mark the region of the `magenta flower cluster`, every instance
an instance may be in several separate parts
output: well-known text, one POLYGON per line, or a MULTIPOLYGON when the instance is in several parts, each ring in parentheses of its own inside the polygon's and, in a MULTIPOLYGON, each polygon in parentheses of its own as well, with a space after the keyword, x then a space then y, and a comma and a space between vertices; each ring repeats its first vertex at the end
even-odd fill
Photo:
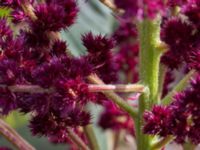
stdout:
POLYGON ((200 129, 199 122, 199 116, 200 108, 199 101, 200 97, 199 93, 200 83, 200 78, 198 75, 191 83, 191 87, 180 93, 176 94, 172 103, 168 106, 154 106, 152 112, 148 111, 144 114, 144 118, 146 122, 145 126, 144 127, 144 132, 148 134, 160 135, 161 136, 174 135, 176 138, 176 142, 181 143, 188 142, 188 140, 195 144, 196 144, 200 143, 200 138, 199 133, 200 129))
POLYGON ((78 12, 78 8, 75 0, 47 0, 46 2, 28 1, 11 0, 1 2, 0 6, 5 6, 11 8, 12 23, 16 26, 20 25, 15 34, 5 19, 0 19, 0 50, 1 48, 0 61, 0 112, 2 115, 6 115, 10 112, 17 109, 24 113, 31 113, 31 118, 29 127, 34 135, 42 135, 46 136, 53 142, 65 142, 69 141, 67 134, 67 127, 72 127, 75 131, 77 127, 86 125, 90 122, 91 114, 85 110, 85 106, 89 101, 94 102, 100 101, 102 95, 90 93, 88 87, 87 78, 90 74, 95 73, 101 77, 107 83, 117 80, 115 73, 116 69, 111 50, 114 45, 112 40, 106 37, 99 35, 95 36, 90 33, 83 35, 82 39, 84 47, 89 51, 86 56, 79 58, 75 58, 69 55, 70 51, 67 51, 67 44, 59 38, 58 31, 69 28, 75 22, 78 12), (22 92, 13 90, 13 87, 19 87, 23 85, 28 86, 39 86, 46 92, 22 92), (107 72, 106 76, 103 72, 107 72))

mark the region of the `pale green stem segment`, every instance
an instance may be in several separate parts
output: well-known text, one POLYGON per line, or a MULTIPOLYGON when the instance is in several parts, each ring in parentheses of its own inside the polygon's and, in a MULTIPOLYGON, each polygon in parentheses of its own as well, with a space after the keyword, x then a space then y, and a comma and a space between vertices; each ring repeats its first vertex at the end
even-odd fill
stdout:
MULTIPOLYGON (((138 111, 131 106, 122 98, 114 92, 112 91, 106 92, 108 91, 103 91, 102 93, 108 98, 116 104, 122 109, 130 114, 133 118, 137 118, 138 111)), ((101 85, 105 83, 96 75, 91 75, 87 77, 89 78, 88 79, 91 83, 95 84, 99 84, 101 85)))
POLYGON ((170 135, 162 139, 151 145, 151 150, 159 150, 163 148, 163 147, 169 143, 174 140, 174 136, 170 135))
POLYGON ((137 145, 137 150, 150 150, 150 136, 148 135, 143 134, 142 125, 143 127, 143 113, 145 110, 147 106, 146 107, 146 103, 145 100, 149 99, 149 95, 148 88, 145 93, 141 94, 140 98, 139 99, 139 111, 138 116, 135 120, 136 135, 137 145))
POLYGON ((192 70, 185 76, 184 77, 174 88, 173 88, 171 92, 168 92, 170 93, 166 95, 161 101, 161 102, 163 105, 167 105, 171 103, 172 100, 174 95, 178 92, 180 92, 185 89, 185 88, 188 84, 188 83, 190 80, 193 75, 194 77, 195 72, 196 71, 192 70))
POLYGON ((144 20, 138 24, 139 37, 140 43, 139 66, 139 73, 141 82, 145 85, 149 87, 150 92, 150 96, 148 102, 147 101, 144 103, 148 103, 150 109, 154 103, 155 104, 156 104, 158 99, 159 77, 159 67, 160 59, 161 55, 165 50, 160 49, 159 44, 160 46, 160 27, 160 23, 159 19, 151 20, 146 19, 144 20))
POLYGON ((84 131, 86 135, 89 142, 89 143, 91 150, 100 150, 100 147, 99 147, 97 139, 93 128, 92 124, 88 124, 90 125, 84 126, 84 131))
POLYGON ((88 146, 84 143, 80 137, 75 133, 74 132, 71 128, 66 128, 68 133, 68 135, 74 144, 76 144, 78 148, 82 149, 83 150, 90 150, 88 146))
POLYGON ((195 150, 196 146, 196 145, 191 144, 193 143, 188 142, 189 143, 185 143, 183 146, 183 150, 195 150))

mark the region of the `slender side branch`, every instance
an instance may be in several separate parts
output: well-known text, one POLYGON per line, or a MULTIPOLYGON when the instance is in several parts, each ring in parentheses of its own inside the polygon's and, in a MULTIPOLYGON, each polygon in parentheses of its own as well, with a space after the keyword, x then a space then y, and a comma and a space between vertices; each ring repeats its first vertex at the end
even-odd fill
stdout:
MULTIPOLYGON (((113 91, 118 92, 134 92, 143 93, 145 89, 146 88, 142 85, 138 84, 120 85, 108 85, 102 84, 98 85, 90 84, 88 86, 90 92, 109 92, 113 91)), ((35 93, 51 93, 55 91, 56 90, 52 87, 47 89, 41 87, 37 85, 11 85, 13 86, 0 85, 0 87, 7 87, 10 91, 14 92, 18 92, 35 93)))
POLYGON ((93 150, 100 150, 100 148, 98 144, 96 136, 94 132, 92 124, 90 124, 84 127, 84 131, 86 135, 90 145, 90 148, 93 150))
POLYGON ((109 0, 99 0, 100 2, 113 11, 113 12, 122 14, 124 11, 120 9, 119 9, 109 0))
POLYGON ((89 85, 89 88, 90 92, 107 92, 105 91, 110 92, 112 91, 117 92, 134 92, 143 93, 145 88, 143 85, 137 84, 119 85, 121 84, 117 85, 108 85, 102 84, 104 85, 98 84, 100 85, 89 85))
POLYGON ((33 20, 37 20, 37 17, 34 12, 34 8, 33 7, 30 3, 26 2, 25 4, 21 4, 23 5, 21 6, 26 14, 33 20))
POLYGON ((154 150, 159 150, 169 143, 174 140, 174 136, 170 135, 158 141, 152 145, 151 149, 154 150))
POLYGON ((36 149, 32 146, 25 140, 12 128, 1 119, 0 120, 0 134, 2 135, 16 147, 17 149, 22 150, 34 150, 36 149))
POLYGON ((163 105, 167 105, 172 101, 172 97, 178 92, 182 91, 188 84, 188 83, 191 78, 195 73, 195 72, 196 71, 192 70, 177 84, 172 90, 172 91, 167 94, 161 101, 163 105))
MULTIPOLYGON (((133 118, 136 118, 137 116, 138 111, 136 110, 126 102, 125 101, 124 99, 123 99, 115 93, 111 91, 111 92, 104 91, 103 93, 102 91, 102 93, 116 104, 125 111, 129 113, 133 118)), ((93 74, 93 75, 88 76, 88 80, 92 83, 95 84, 99 84, 101 85, 105 83, 98 77, 99 76, 93 74)))
POLYGON ((67 131, 69 136, 74 143, 80 148, 84 150, 90 150, 87 145, 83 142, 81 138, 74 133, 73 130, 72 130, 69 128, 67 128, 67 131))
MULTIPOLYGON (((8 86, 7 87, 10 91, 15 92, 24 93, 22 92, 29 93, 50 93, 54 91, 54 90, 53 88, 45 89, 37 85, 11 85, 13 86, 8 86)), ((0 87, 6 87, 6 86, 0 85, 0 87)))

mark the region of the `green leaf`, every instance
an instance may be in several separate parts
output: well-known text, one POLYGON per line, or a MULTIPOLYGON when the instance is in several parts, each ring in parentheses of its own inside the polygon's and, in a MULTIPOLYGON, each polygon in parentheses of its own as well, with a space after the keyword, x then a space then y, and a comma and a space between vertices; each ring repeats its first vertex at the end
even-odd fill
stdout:
POLYGON ((28 116, 27 115, 23 115, 20 113, 16 111, 14 111, 8 115, 5 119, 6 122, 14 128, 18 128, 26 124, 28 119, 28 116))
POLYGON ((0 18, 4 17, 8 17, 10 12, 10 9, 6 7, 0 7, 0 18))

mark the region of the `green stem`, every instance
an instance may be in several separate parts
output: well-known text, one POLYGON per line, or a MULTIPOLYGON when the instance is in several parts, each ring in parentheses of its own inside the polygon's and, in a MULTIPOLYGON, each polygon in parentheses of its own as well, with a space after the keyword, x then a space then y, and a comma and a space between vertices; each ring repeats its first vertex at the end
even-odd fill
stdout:
POLYGON ((193 71, 192 69, 177 85, 173 88, 171 92, 168 92, 170 93, 166 95, 161 101, 163 105, 167 105, 171 103, 169 102, 171 102, 173 97, 177 92, 181 92, 188 84, 188 83, 191 78, 195 73, 194 69, 193 71))
POLYGON ((100 148, 98 144, 96 136, 94 132, 93 127, 90 123, 89 125, 88 125, 84 127, 84 131, 86 135, 89 142, 90 148, 93 150, 100 150, 100 148))
POLYGON ((161 54, 165 51, 165 47, 162 46, 164 45, 165 44, 161 44, 160 39, 159 37, 160 31, 160 21, 156 19, 154 20, 150 20, 146 19, 141 22, 138 25, 139 36, 140 44, 139 63, 140 61, 139 67, 139 71, 140 81, 149 88, 149 92, 141 94, 139 101, 139 114, 137 119, 135 119, 136 125, 136 129, 137 149, 140 150, 150 150, 150 144, 152 139, 150 136, 143 134, 142 128, 143 124, 143 114, 146 109, 150 109, 153 105, 158 103, 159 81, 159 66, 161 54), (162 45, 161 47, 160 44, 162 45))
POLYGON ((159 141, 158 141, 151 146, 151 150, 159 150, 169 143, 174 140, 174 136, 168 135, 170 136, 168 136, 164 138, 159 141))
POLYGON ((159 77, 159 69, 160 57, 162 53, 162 51, 159 46, 160 42, 159 38, 160 28, 160 21, 156 20, 149 20, 147 19, 141 22, 140 22, 138 26, 140 43, 140 52, 139 56, 140 58, 139 71, 140 79, 142 83, 149 87, 150 93, 149 101, 148 102, 146 101, 151 109, 152 105, 157 103, 158 97, 159 77))
POLYGON ((72 129, 68 128, 66 128, 68 133, 68 135, 72 141, 72 143, 73 141, 75 145, 76 144, 78 148, 81 148, 83 150, 90 150, 88 146, 84 143, 80 137, 75 133, 74 132, 72 129))
MULTIPOLYGON (((102 91, 102 92, 105 96, 111 100, 116 104, 122 109, 130 114, 133 118, 137 118, 137 115, 138 111, 136 110, 131 106, 122 98, 114 92, 110 91, 111 92, 102 91)), ((97 76, 95 75, 91 75, 87 77, 89 78, 88 79, 91 83, 95 84, 99 84, 101 85, 105 83, 97 76)))
POLYGON ((145 93, 141 94, 140 98, 139 99, 139 111, 137 119, 135 119, 136 134, 137 144, 137 149, 140 150, 149 150, 150 146, 150 136, 143 134, 142 128, 143 122, 143 113, 145 110, 147 106, 146 107, 146 103, 145 100, 149 98, 149 96, 148 91, 145 93))
POLYGON ((183 150, 195 150, 196 146, 189 142, 187 144, 186 142, 183 146, 183 150))

